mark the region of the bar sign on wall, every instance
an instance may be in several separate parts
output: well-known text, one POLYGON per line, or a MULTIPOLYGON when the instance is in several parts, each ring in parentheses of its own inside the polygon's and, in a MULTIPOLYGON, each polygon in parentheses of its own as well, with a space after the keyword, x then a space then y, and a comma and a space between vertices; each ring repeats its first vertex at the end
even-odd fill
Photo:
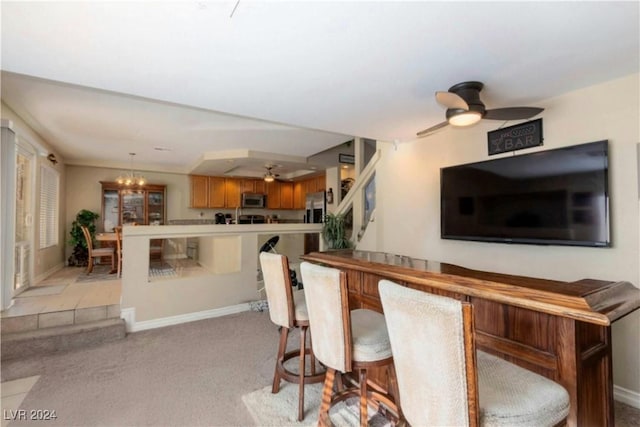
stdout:
POLYGON ((542 119, 538 119, 532 121, 488 132, 488 154, 492 155, 542 145, 543 140, 542 133, 542 119))

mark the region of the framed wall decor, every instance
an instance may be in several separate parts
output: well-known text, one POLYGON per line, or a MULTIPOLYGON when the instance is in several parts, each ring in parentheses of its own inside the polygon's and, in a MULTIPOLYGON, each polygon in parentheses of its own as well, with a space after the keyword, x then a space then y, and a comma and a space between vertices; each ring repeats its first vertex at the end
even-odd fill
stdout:
POLYGON ((355 164, 355 157, 354 155, 346 154, 339 154, 339 163, 351 164, 355 164))
POLYGON ((495 130, 487 133, 488 137, 488 155, 492 155, 542 145, 543 141, 542 126, 542 119, 535 120, 508 127, 495 130))

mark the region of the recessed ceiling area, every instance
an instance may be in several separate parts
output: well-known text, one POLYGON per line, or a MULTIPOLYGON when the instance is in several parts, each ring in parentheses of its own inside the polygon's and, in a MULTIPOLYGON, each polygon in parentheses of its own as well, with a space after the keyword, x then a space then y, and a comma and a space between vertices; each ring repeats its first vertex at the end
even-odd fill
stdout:
POLYGON ((29 122, 34 130, 47 140, 53 142, 67 164, 114 167, 119 168, 126 166, 131 150, 136 152, 136 168, 187 173, 215 174, 227 170, 227 160, 235 161, 235 166, 243 165, 256 173, 256 165, 260 167, 268 163, 285 163, 288 174, 308 167, 306 158, 318 152, 350 140, 351 136, 300 128, 137 97, 40 79, 6 72, 2 72, 2 98, 17 114, 29 122), (263 154, 263 158, 256 158, 256 153, 263 154))
MULTIPOLYGON (((198 165, 205 153, 243 150, 306 158, 357 137, 393 142, 414 141, 417 132, 444 121, 444 112, 433 95, 456 83, 473 80, 485 83, 481 96, 487 108, 525 106, 545 108, 543 115, 554 114, 543 102, 556 96, 640 71, 640 6, 638 2, 385 2, 373 1, 351 2, 261 2, 232 0, 211 2, 3 2, 1 18, 2 101, 54 147, 66 163, 113 167, 126 167, 129 152, 136 152, 136 168, 184 173, 221 167, 210 160, 198 165)), ((473 126, 491 131, 501 124, 483 121, 473 126)), ((466 130, 448 127, 441 132, 453 135, 466 130)))

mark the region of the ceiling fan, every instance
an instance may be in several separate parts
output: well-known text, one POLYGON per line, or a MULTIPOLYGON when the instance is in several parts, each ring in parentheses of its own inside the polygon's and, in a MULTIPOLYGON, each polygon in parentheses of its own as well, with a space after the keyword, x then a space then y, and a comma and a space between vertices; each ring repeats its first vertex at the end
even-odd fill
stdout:
POLYGON ((484 86, 483 83, 475 81, 470 81, 457 84, 451 87, 446 92, 440 91, 436 92, 436 101, 441 105, 447 108, 446 113, 447 121, 443 122, 417 133, 417 137, 422 137, 427 136, 449 124, 460 127, 472 125, 482 119, 499 120, 518 120, 531 118, 544 110, 543 108, 531 107, 512 107, 493 109, 486 109, 484 104, 480 99, 480 92, 484 86))
POLYGON ((273 182, 278 176, 279 178, 279 174, 274 174, 271 170, 276 166, 271 165, 267 165, 266 167, 265 165, 266 171, 267 170, 263 178, 265 182, 273 182))

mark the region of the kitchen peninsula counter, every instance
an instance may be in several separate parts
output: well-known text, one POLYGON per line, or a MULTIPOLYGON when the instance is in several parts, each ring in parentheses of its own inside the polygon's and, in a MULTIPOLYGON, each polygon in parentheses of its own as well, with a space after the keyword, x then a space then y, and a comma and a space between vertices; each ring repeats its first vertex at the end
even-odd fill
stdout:
POLYGON ((301 241, 304 234, 321 234, 322 224, 293 223, 289 224, 217 224, 137 226, 123 226, 122 252, 123 250, 121 312, 129 331, 137 331, 232 313, 250 309, 249 302, 265 298, 257 275, 259 251, 263 239, 280 236, 280 249, 287 249, 285 244, 292 240, 301 241), (151 259, 150 254, 151 242, 163 239, 163 260, 151 259))
POLYGON ((306 261, 323 264, 343 270, 347 275, 350 309, 369 308, 382 312, 377 286, 380 279, 387 279, 415 289, 468 301, 473 305, 477 347, 559 382, 569 391, 571 403, 568 426, 614 426, 611 342, 611 323, 640 307, 640 290, 627 281, 615 282, 591 279, 568 282, 472 270, 459 266, 384 253, 352 250, 311 253, 300 257, 306 261))
POLYGON ((151 226, 123 227, 123 236, 147 236, 151 238, 168 238, 196 235, 224 235, 254 233, 260 234, 295 233, 320 233, 322 230, 322 224, 297 223, 277 223, 273 224, 187 224, 171 225, 151 226))

